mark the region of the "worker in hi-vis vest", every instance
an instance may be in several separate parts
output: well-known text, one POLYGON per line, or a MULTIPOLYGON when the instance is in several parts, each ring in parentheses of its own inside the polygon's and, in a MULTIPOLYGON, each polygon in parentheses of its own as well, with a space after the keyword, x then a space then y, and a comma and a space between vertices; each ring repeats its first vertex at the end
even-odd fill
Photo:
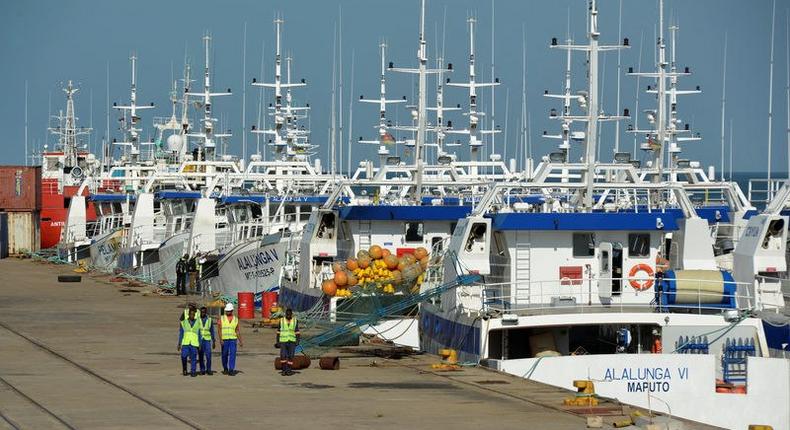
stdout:
POLYGON ((212 375, 213 371, 211 370, 212 350, 215 349, 215 335, 213 323, 211 317, 208 316, 207 307, 203 306, 200 310, 200 314, 199 318, 201 322, 201 329, 200 346, 198 352, 198 360, 201 375, 212 375))
POLYGON ((223 369, 223 374, 234 376, 237 374, 235 367, 237 344, 238 340, 238 346, 243 347, 243 341, 239 331, 238 318, 233 315, 234 307, 232 303, 228 303, 225 308, 225 313, 218 322, 218 330, 221 336, 221 353, 223 369))
POLYGON ((190 360, 191 370, 189 374, 193 377, 197 376, 196 370, 197 360, 197 353, 199 345, 199 341, 200 333, 202 328, 200 319, 196 315, 196 311, 194 307, 190 307, 185 318, 184 316, 180 323, 178 349, 181 353, 182 371, 183 376, 187 376, 187 371, 186 367, 188 358, 190 360))
POLYGON ((288 376, 295 374, 292 369, 296 346, 300 337, 300 333, 297 320, 293 315, 293 312, 290 308, 286 310, 285 317, 280 319, 280 324, 277 332, 278 338, 278 342, 280 346, 280 360, 282 367, 281 375, 288 376))

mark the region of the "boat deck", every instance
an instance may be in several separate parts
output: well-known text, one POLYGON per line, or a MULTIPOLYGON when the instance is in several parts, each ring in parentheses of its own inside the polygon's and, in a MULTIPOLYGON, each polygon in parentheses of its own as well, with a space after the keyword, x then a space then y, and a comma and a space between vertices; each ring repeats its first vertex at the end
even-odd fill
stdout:
MULTIPOLYGON (((191 378, 181 376, 177 340, 177 323, 186 299, 182 297, 160 296, 151 288, 111 282, 108 275, 86 274, 79 283, 58 283, 57 274, 74 274, 70 267, 19 259, 0 259, 0 403, 0 428, 253 428, 263 426, 301 428, 322 423, 325 428, 361 429, 376 428, 489 428, 494 422, 497 428, 585 429, 586 412, 562 407, 562 400, 573 393, 478 367, 449 372, 433 371, 430 365, 440 360, 430 355, 412 355, 396 360, 367 355, 362 348, 340 350, 341 368, 337 371, 320 371, 315 360, 313 366, 291 377, 282 377, 274 369, 274 330, 255 327, 247 321, 241 329, 245 342, 236 362, 241 373, 233 378, 219 374, 191 378)), ((605 429, 629 412, 629 407, 604 401, 593 413, 603 416, 605 429)), ((213 368, 222 370, 217 350, 213 357, 213 368)), ((683 422, 685 429, 709 427, 683 422)))

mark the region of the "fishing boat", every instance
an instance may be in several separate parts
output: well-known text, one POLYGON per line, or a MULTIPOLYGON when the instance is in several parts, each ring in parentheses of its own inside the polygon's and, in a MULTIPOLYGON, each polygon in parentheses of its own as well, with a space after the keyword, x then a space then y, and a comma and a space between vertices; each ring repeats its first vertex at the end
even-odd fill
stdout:
MULTIPOLYGON (((100 163, 95 156, 86 150, 86 145, 79 139, 91 132, 90 128, 78 126, 74 105, 74 96, 79 90, 69 81, 63 90, 66 96, 66 112, 61 111, 55 118, 58 123, 48 130, 59 138, 54 150, 49 150, 46 144, 41 155, 42 159, 41 202, 40 227, 41 248, 51 248, 57 245, 61 238, 61 231, 64 225, 71 199, 76 196, 84 177, 97 173, 100 169, 100 163)), ((85 210, 87 219, 91 221, 95 220, 95 212, 91 204, 85 210)))
MULTIPOLYGON (((427 44, 424 35, 425 2, 421 3, 418 68, 401 68, 385 61, 386 45, 380 43, 381 69, 379 98, 359 100, 379 106, 378 137, 371 140, 359 139, 359 143, 378 145, 379 164, 364 161, 349 179, 341 182, 320 209, 313 212, 297 241, 289 237, 279 302, 316 320, 338 322, 373 313, 418 291, 424 271, 430 263, 432 254, 440 252, 447 244, 459 219, 465 217, 487 183, 511 181, 518 177, 501 159, 481 160, 479 156, 483 131, 478 127, 478 119, 483 113, 479 111, 477 89, 499 84, 480 82, 475 79, 474 20, 469 21, 470 31, 469 81, 455 84, 469 90, 469 127, 463 130, 454 129, 444 124, 442 91, 437 91, 437 121, 432 125, 428 120, 426 75, 436 75, 444 82, 443 75, 452 71, 452 65, 440 65, 434 69, 428 69, 427 44), (418 74, 418 103, 412 107, 412 124, 393 124, 387 120, 386 107, 406 100, 386 98, 386 72, 398 72, 418 74), (451 133, 468 135, 472 160, 459 160, 444 143, 445 136, 451 133), (412 159, 405 161, 389 149, 399 142, 403 143, 404 154, 412 159), (414 133, 414 138, 398 141, 392 132, 414 133), (436 159, 427 160, 425 149, 436 146, 436 159), (426 137, 430 132, 437 139, 430 143, 426 137)), ((402 345, 418 347, 415 306, 363 328, 365 334, 377 335, 402 345)))
POLYGON ((271 148, 271 159, 265 162, 261 154, 254 154, 243 175, 229 176, 230 182, 222 188, 228 190, 220 199, 226 207, 230 237, 226 246, 218 247, 210 255, 215 263, 204 269, 204 278, 210 285, 211 291, 235 298, 238 292, 260 293, 278 289, 288 243, 298 236, 310 217, 311 212, 325 202, 339 177, 322 172, 320 159, 314 158, 317 146, 311 143, 309 130, 305 125, 308 121, 309 105, 301 106, 295 102, 292 90, 306 85, 305 79, 292 83, 292 58, 288 56, 284 58, 281 51, 283 18, 279 16, 274 22, 275 32, 274 79, 272 83, 252 81, 252 86, 273 89, 274 96, 270 114, 274 120, 271 128, 265 129, 252 128, 252 132, 268 137, 267 146, 271 148))
POLYGON ((596 124, 603 119, 598 108, 597 68, 599 52, 621 47, 599 45, 597 1, 589 1, 588 44, 580 45, 551 43, 555 48, 580 50, 588 54, 590 80, 580 121, 587 122, 583 163, 547 160, 530 182, 494 184, 467 218, 459 220, 443 257, 443 265, 427 273, 422 288, 425 292, 472 272, 484 278, 481 283, 452 289, 420 306, 420 348, 435 353, 454 349, 461 361, 480 364, 521 377, 573 390, 593 384, 597 395, 708 424, 738 429, 757 422, 783 427, 788 421, 788 408, 776 409, 775 404, 786 405, 790 378, 788 361, 772 357, 762 319, 752 313, 778 307, 776 282, 764 277, 767 266, 783 271, 787 229, 786 220, 767 217, 750 219, 734 252, 734 272, 719 269, 714 253, 715 238, 710 235, 708 221, 699 216, 684 185, 662 180, 645 181, 632 163, 603 163, 596 159, 596 124), (570 177, 557 177, 568 171, 579 173, 570 177))

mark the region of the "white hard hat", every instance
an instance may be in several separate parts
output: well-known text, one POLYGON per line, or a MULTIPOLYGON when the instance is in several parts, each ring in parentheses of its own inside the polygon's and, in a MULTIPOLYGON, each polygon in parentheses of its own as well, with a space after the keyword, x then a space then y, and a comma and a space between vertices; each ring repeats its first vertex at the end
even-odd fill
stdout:
POLYGON ((226 303, 225 309, 224 307, 225 312, 232 312, 234 309, 234 305, 232 303, 228 303, 227 305, 226 303))

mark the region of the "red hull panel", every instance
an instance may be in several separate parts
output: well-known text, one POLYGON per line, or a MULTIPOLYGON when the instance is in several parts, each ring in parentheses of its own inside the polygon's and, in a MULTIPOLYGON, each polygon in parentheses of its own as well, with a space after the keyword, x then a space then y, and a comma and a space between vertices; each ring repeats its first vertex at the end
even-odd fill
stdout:
MULTIPOLYGON (((62 227, 64 226, 68 211, 68 199, 75 195, 79 187, 75 186, 65 186, 63 194, 58 193, 58 189, 57 180, 46 179, 42 181, 42 194, 41 192, 42 206, 40 216, 40 227, 41 249, 55 247, 59 243, 62 227)), ((86 209, 87 222, 91 222, 96 220, 96 215, 93 203, 89 202, 86 209)), ((87 191, 82 195, 88 195, 87 191)))

